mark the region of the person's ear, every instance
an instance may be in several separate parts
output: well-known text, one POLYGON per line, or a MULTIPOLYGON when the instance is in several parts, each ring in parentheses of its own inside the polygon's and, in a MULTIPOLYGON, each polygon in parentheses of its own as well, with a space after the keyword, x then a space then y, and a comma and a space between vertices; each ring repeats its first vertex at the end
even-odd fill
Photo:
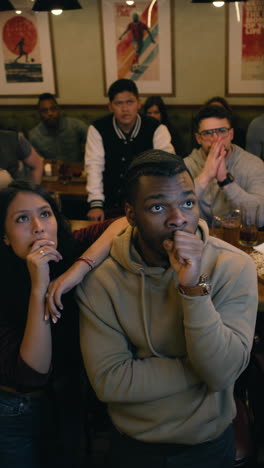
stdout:
POLYGON ((112 104, 110 101, 108 104, 108 108, 111 113, 113 112, 112 104))
POLYGON ((138 98, 138 110, 140 110, 142 105, 140 98, 138 98))
POLYGON ((7 235, 5 234, 3 237, 3 241, 6 246, 10 246, 10 242, 7 235))
POLYGON ((230 141, 232 141, 234 137, 234 129, 232 128, 231 127, 229 131, 230 141))
POLYGON ((198 144, 201 145, 202 143, 202 139, 200 135, 198 134, 200 133, 195 133, 195 137, 198 144))
POLYGON ((135 212, 133 207, 130 203, 126 202, 125 205, 125 213, 128 221, 131 226, 134 227, 136 224, 136 219, 135 212))

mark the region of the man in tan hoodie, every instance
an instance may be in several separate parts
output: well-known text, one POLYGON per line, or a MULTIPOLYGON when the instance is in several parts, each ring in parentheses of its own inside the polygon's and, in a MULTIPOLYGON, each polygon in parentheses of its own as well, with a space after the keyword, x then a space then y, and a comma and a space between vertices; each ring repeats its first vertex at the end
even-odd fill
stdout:
POLYGON ((113 436, 110 461, 114 468, 191 468, 232 468, 234 461, 234 447, 231 423, 236 411, 233 396, 234 383, 248 363, 253 336, 257 309, 257 284, 255 267, 249 256, 229 244, 210 236, 205 221, 199 219, 199 211, 193 181, 182 159, 177 156, 158 150, 150 150, 134 159, 126 176, 126 213, 130 226, 114 240, 109 258, 86 278, 78 288, 77 295, 81 311, 81 346, 86 370, 99 399, 106 402, 113 425, 113 436))

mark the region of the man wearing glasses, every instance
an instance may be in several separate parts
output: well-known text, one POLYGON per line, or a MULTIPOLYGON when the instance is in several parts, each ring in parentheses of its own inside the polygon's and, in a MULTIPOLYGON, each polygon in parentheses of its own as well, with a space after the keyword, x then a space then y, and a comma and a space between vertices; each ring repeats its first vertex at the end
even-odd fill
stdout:
POLYGON ((67 116, 61 115, 59 106, 54 96, 49 93, 44 93, 39 96, 38 106, 41 122, 29 132, 29 140, 40 155, 47 159, 62 160, 68 162, 82 161, 84 157, 84 146, 86 141, 88 125, 78 119, 72 118, 67 116))
MULTIPOLYGON (((184 161, 195 180, 195 189, 199 200, 200 212, 201 218, 205 219, 210 227, 213 216, 221 216, 232 209, 238 208, 245 202, 249 200, 255 199, 259 204, 264 205, 264 166, 262 161, 252 154, 247 152, 239 146, 232 144, 234 133, 232 126, 231 117, 227 110, 219 106, 209 106, 201 108, 194 120, 195 126, 195 136, 200 148, 194 150, 184 161)), ((259 221, 259 225, 264 226, 264 214, 259 221)))

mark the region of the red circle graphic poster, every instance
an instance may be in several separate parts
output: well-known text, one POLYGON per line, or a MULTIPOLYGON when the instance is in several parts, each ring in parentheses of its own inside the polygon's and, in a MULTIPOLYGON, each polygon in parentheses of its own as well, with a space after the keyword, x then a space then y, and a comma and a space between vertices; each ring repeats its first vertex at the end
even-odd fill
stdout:
POLYGON ((18 16, 10 18, 12 19, 7 20, 3 28, 3 41, 10 52, 16 55, 19 51, 19 49, 23 49, 24 53, 28 54, 32 52, 36 45, 38 38, 38 34, 36 28, 32 22, 23 16, 19 17, 18 16))

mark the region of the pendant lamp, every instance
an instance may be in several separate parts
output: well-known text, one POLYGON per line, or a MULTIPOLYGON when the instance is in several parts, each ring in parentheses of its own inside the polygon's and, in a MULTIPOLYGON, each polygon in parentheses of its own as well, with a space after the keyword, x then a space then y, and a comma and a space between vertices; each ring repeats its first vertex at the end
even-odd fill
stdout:
POLYGON ((69 10, 80 9, 82 8, 78 1, 76 0, 36 0, 32 9, 34 11, 43 11, 60 10, 58 9, 65 10, 69 10))
POLYGON ((0 11, 10 11, 15 10, 15 9, 12 4, 9 0, 1 0, 0 3, 0 11))

